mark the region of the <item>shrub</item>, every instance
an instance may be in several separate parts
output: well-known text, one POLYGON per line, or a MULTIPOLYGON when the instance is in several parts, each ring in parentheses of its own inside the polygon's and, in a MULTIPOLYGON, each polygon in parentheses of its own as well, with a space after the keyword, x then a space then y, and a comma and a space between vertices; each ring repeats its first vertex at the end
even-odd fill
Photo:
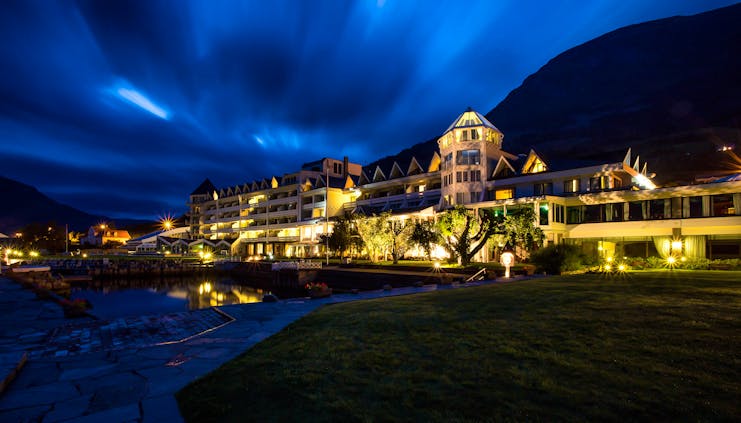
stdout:
POLYGON ((551 245, 533 252, 530 258, 531 262, 536 265, 536 271, 541 272, 546 272, 550 274, 560 274, 561 272, 578 270, 582 268, 587 260, 576 245, 561 244, 559 245, 551 245))
POLYGON ((646 259, 646 267, 650 269, 661 269, 662 267, 666 267, 666 260, 660 257, 653 257, 653 256, 646 259))
POLYGON ((681 267, 685 269, 698 270, 707 270, 711 260, 704 258, 687 258, 686 260, 681 262, 681 267))

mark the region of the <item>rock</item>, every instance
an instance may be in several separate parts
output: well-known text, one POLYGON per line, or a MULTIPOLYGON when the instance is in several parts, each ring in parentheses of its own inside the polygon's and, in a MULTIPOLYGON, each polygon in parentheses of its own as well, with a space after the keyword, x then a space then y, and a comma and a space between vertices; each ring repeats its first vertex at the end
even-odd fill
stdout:
POLYGON ((263 297, 262 302, 270 303, 274 303, 279 301, 279 299, 276 295, 272 294, 265 294, 263 297))

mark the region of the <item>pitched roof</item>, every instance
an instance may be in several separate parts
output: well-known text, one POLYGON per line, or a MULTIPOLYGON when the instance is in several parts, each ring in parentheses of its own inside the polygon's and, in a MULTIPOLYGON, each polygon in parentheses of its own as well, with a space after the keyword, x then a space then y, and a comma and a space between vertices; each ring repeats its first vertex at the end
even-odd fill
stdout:
POLYGON ((501 132, 484 116, 478 112, 469 107, 469 108, 456 118, 450 126, 446 129, 445 134, 455 128, 463 127, 484 126, 492 129, 498 132, 501 132))
POLYGON ((216 188, 211 181, 207 178, 189 195, 198 195, 209 194, 209 196, 212 192, 217 190, 216 188))

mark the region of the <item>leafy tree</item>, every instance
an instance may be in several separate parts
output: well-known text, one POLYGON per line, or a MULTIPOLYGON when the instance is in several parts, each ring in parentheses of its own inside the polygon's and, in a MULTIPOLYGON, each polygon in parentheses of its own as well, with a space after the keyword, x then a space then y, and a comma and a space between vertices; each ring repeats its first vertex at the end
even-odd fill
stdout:
POLYGON ((409 248, 411 245, 410 237, 414 226, 406 220, 389 220, 389 230, 391 245, 390 244, 393 263, 397 264, 399 260, 409 248))
POLYGON ((461 265, 467 265, 478 251, 485 246, 487 240, 497 229, 496 219, 491 211, 484 209, 480 209, 478 214, 462 205, 458 205, 442 213, 438 221, 437 227, 445 246, 453 259, 458 258, 461 265))
POLYGON ((498 227, 495 232, 504 235, 506 243, 523 250, 529 252, 541 245, 544 238, 543 230, 535 225, 535 210, 531 207, 524 207, 506 216, 498 222, 498 227))
POLYGON ((322 241, 328 243, 330 249, 338 252, 340 256, 343 256, 345 252, 353 247, 358 247, 362 246, 362 241, 354 224, 353 223, 353 217, 347 214, 338 218, 334 225, 333 230, 329 236, 328 240, 324 239, 324 235, 322 235, 322 241))
POLYGON ((436 230, 433 222, 425 220, 426 221, 418 221, 414 223, 410 237, 410 241, 424 250, 428 260, 431 260, 431 254, 433 245, 440 242, 440 235, 436 230))
POLYGON ((383 213, 380 215, 364 216, 362 215, 358 216, 355 221, 358 232, 369 254, 371 261, 375 263, 378 259, 379 255, 386 251, 391 242, 391 234, 389 222, 390 213, 383 213))

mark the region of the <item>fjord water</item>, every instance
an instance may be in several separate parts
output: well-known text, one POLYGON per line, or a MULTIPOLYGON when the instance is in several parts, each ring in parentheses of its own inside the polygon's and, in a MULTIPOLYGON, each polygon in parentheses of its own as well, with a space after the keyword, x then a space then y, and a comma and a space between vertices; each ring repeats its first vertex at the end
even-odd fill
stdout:
POLYGON ((251 281, 220 278, 201 275, 173 278, 154 278, 134 279, 130 278, 108 279, 74 283, 71 292, 71 299, 87 299, 92 305, 91 314, 104 319, 108 319, 128 316, 170 313, 224 305, 260 302, 265 294, 272 293, 282 298, 295 297, 303 293, 299 290, 264 288, 257 287, 251 281))

